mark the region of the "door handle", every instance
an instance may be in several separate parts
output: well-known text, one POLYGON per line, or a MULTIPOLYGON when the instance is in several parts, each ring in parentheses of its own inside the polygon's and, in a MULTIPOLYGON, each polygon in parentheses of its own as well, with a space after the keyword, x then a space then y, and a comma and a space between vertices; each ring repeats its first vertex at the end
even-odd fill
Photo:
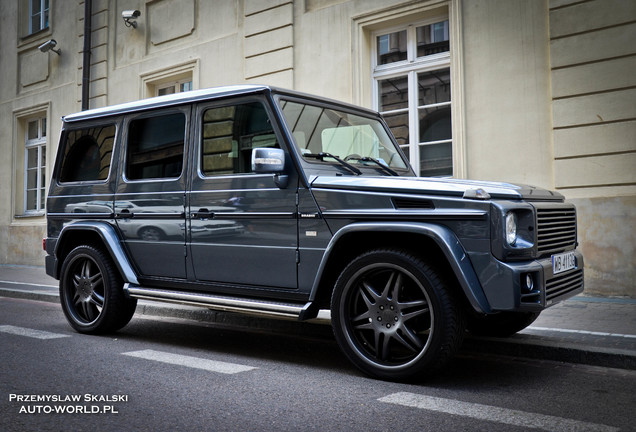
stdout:
POLYGON ((195 212, 192 213, 192 218, 205 219, 209 219, 214 217, 214 213, 210 211, 206 208, 201 208, 195 212))
POLYGON ((116 218, 121 219, 129 219, 134 217, 134 213, 127 209, 124 209, 117 213, 116 214, 116 218))

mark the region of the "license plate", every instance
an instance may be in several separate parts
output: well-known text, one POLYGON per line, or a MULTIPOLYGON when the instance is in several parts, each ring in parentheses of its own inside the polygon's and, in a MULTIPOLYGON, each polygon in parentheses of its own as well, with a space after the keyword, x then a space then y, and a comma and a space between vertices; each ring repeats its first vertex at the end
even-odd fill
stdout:
POLYGON ((555 275, 566 271, 571 270, 576 268, 576 262, 575 253, 573 251, 564 253, 552 255, 552 259, 553 273, 555 275))

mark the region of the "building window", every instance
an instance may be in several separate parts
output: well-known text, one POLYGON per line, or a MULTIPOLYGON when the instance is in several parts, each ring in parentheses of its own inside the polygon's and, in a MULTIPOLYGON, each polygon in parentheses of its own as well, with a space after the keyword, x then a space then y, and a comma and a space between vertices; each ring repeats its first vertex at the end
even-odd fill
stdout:
POLYGON ((29 0, 29 34, 32 34, 47 28, 49 27, 49 0, 29 0))
POLYGON ((453 176, 452 151, 452 141, 449 24, 448 19, 438 19, 432 21, 415 24, 375 33, 372 77, 375 89, 374 101, 376 109, 381 112, 410 161, 417 174, 423 176, 453 176))
POLYGON ((40 213, 45 210, 46 171, 46 117, 42 117, 27 121, 24 163, 25 167, 24 176, 24 214, 40 213))
POLYGON ((192 83, 192 79, 186 79, 174 82, 160 84, 155 86, 156 92, 156 96, 160 96, 189 91, 193 89, 192 83))

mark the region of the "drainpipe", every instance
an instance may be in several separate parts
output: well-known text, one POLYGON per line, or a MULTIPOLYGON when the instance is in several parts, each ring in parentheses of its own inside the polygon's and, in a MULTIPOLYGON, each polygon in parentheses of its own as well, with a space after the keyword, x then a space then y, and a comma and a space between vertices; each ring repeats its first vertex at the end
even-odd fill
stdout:
POLYGON ((84 38, 83 55, 82 78, 82 88, 81 107, 82 111, 89 109, 90 83, 90 67, 91 45, 91 38, 92 28, 91 24, 92 16, 92 0, 85 0, 84 23, 84 38))

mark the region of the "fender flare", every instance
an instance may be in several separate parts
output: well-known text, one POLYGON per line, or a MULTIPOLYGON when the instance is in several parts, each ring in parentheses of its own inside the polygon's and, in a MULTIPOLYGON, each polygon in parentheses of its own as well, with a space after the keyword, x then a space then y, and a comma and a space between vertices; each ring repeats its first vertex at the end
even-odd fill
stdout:
POLYGON ((63 242, 65 237, 69 232, 80 231, 91 231, 98 234, 120 273, 125 283, 139 284, 136 273, 133 268, 121 244, 114 227, 105 222, 83 221, 77 221, 63 227, 56 242, 54 256, 58 257, 58 251, 63 242))
POLYGON ((468 256, 454 232, 444 226, 427 223, 404 223, 386 222, 380 223, 362 222, 348 225, 337 231, 330 241, 324 253, 311 289, 310 301, 314 301, 317 297, 318 291, 324 270, 325 270, 331 254, 342 237, 353 232, 398 232, 423 235, 431 239, 437 244, 444 254, 458 280, 464 294, 475 311, 479 313, 492 313, 491 309, 478 278, 468 256))

